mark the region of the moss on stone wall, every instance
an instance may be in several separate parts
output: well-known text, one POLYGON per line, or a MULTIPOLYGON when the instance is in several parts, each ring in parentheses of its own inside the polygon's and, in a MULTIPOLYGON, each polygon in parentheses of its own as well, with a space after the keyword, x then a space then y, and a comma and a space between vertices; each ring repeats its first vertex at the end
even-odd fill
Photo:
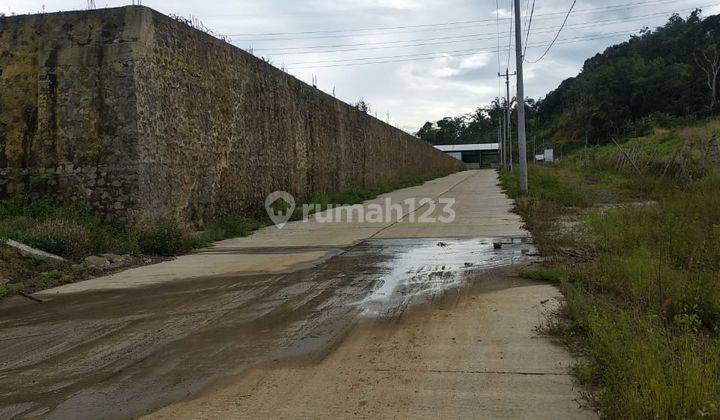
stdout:
POLYGON ((53 171, 57 176, 57 195, 63 200, 88 202, 97 213, 114 222, 171 219, 198 226, 218 216, 256 211, 273 190, 288 190, 300 200, 349 188, 368 187, 409 177, 422 177, 430 172, 459 170, 460 164, 433 147, 338 100, 227 43, 145 7, 131 6, 113 9, 2 18, 0 24, 0 136, 2 148, 0 167, 53 171))
POLYGON ((38 100, 37 91, 38 68, 37 63, 37 50, 36 43, 31 40, 23 42, 28 44, 25 48, 10 50, 12 42, 21 42, 18 38, 23 35, 7 31, 0 34, 0 68, 2 72, 0 76, 0 123, 4 127, 0 133, 0 150, 3 154, 0 158, 0 162, 4 162, 5 166, 26 168, 32 164, 33 158, 33 148, 37 131, 38 100))

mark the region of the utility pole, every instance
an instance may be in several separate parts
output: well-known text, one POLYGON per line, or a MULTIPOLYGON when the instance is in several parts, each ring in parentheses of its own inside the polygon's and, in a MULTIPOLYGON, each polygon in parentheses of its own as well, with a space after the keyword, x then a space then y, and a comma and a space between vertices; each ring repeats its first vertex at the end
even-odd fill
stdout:
POLYGON ((517 96, 518 106, 517 110, 518 118, 518 142, 519 154, 520 176, 520 192, 523 196, 528 194, 528 177, 527 158, 526 129, 525 125, 524 92, 522 40, 522 29, 520 13, 520 0, 514 0, 515 14, 516 62, 517 84, 517 96))
POLYGON ((502 128, 501 126, 502 134, 502 142, 504 161, 504 166, 507 170, 508 165, 507 144, 507 112, 505 108, 502 113, 502 128))
POLYGON ((507 99, 506 99, 504 107, 505 108, 502 113, 502 131, 503 139, 502 143, 504 160, 504 166, 506 170, 509 166, 508 145, 507 117, 508 119, 507 108, 507 99))
POLYGON ((510 170, 513 171, 513 158, 512 137, 512 133, 511 126, 512 128, 511 113, 511 99, 509 85, 509 73, 507 68, 505 73, 506 83, 506 125, 506 143, 508 159, 508 165, 510 170))
POLYGON ((512 143, 511 130, 511 112, 510 114, 511 102, 509 80, 510 76, 514 76, 516 73, 510 74, 507 68, 505 74, 498 73, 498 77, 505 77, 506 93, 505 110, 503 146, 504 164, 512 171, 513 163, 512 143))
POLYGON ((500 164, 503 168, 505 163, 504 149, 504 145, 502 135, 502 119, 501 117, 498 121, 497 140, 499 147, 499 151, 498 149, 499 155, 500 164))

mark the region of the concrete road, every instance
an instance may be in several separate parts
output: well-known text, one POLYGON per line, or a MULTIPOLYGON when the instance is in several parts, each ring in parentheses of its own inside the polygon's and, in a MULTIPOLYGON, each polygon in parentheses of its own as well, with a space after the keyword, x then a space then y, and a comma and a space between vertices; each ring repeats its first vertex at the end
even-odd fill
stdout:
MULTIPOLYGON (((338 254, 348 247, 370 238, 453 237, 528 236, 519 217, 511 212, 512 203, 497 186, 498 181, 494 170, 462 172, 428 182, 423 185, 395 191, 364 203, 365 209, 374 203, 385 207, 387 198, 397 205, 409 200, 419 203, 423 199, 455 199, 456 219, 450 223, 423 223, 419 220, 428 210, 427 206, 414 209, 415 221, 410 220, 411 208, 404 205, 402 221, 386 220, 378 222, 353 220, 349 224, 345 221, 321 222, 315 216, 306 222, 292 222, 280 229, 273 226, 265 228, 248 237, 221 241, 211 248, 167 262, 126 271, 106 277, 63 286, 42 292, 43 295, 94 290, 124 289, 175 280, 254 273, 284 273, 315 264, 319 261, 338 254)), ((431 217, 442 212, 441 206, 437 204, 431 217)))
POLYGON ((510 213, 511 203, 498 188, 494 171, 467 171, 382 196, 363 204, 364 209, 422 199, 433 202, 402 209, 398 220, 326 221, 328 214, 323 212, 307 222, 291 222, 282 229, 266 228, 249 237, 224 241, 209 249, 171 261, 41 292, 42 305, 18 297, 0 304, 0 416, 64 418, 105 417, 213 418, 403 417, 479 417, 592 418, 594 413, 582 408, 567 369, 573 360, 565 351, 535 331, 546 311, 557 305, 560 296, 553 286, 517 279, 515 268, 532 260, 532 246, 518 216, 510 213), (446 199, 454 199, 455 219, 447 223, 426 223, 419 216, 440 216, 446 199))
POLYGON ((583 419, 594 418, 593 412, 585 408, 567 371, 572 361, 565 350, 534 332, 547 312, 556 307, 560 296, 552 286, 516 278, 512 270, 493 269, 473 278, 474 285, 458 295, 447 295, 392 321, 362 321, 336 349, 320 360, 276 361, 256 368, 241 376, 216 384, 195 397, 169 406, 149 416, 154 419, 275 418, 382 418, 583 419))

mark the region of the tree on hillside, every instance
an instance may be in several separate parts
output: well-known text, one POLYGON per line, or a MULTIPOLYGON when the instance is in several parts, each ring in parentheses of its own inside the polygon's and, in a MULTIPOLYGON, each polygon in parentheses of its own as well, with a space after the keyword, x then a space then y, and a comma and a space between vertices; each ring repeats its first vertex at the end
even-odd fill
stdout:
POLYGON ((694 55, 695 60, 698 66, 704 73, 709 96, 709 113, 713 112, 717 103, 717 81, 720 70, 720 25, 718 22, 720 16, 713 16, 706 19, 701 26, 700 33, 698 37, 701 41, 694 55))
POLYGON ((438 130, 436 135, 436 139, 444 144, 456 144, 460 138, 466 127, 465 118, 463 116, 454 118, 446 117, 436 123, 438 130))
POLYGON ((698 60, 698 66, 702 69, 706 76, 706 81, 709 91, 710 102, 708 111, 713 112, 717 101, 717 82, 718 74, 720 71, 720 55, 717 44, 714 44, 701 51, 702 60, 698 60))
POLYGON ((437 144, 435 140, 436 136, 435 137, 436 129, 432 122, 426 122, 420 129, 416 134, 417 137, 430 143, 431 144, 437 144))
POLYGON ((664 26, 654 30, 644 29, 627 41, 610 47, 586 61, 580 74, 563 82, 538 103, 539 116, 542 123, 538 128, 545 141, 565 141, 581 145, 587 137, 591 143, 605 143, 614 135, 640 135, 654 124, 664 124, 681 119, 704 117, 717 111, 717 78, 720 71, 720 52, 718 34, 720 30, 720 17, 714 16, 702 19, 700 10, 695 10, 686 19, 674 14, 664 26))
POLYGON ((420 130, 415 134, 420 138, 432 144, 457 144, 460 137, 466 128, 465 119, 464 117, 447 117, 435 122, 437 123, 426 122, 420 130))
POLYGON ((499 99, 495 99, 490 106, 477 108, 474 112, 454 118, 447 117, 434 123, 432 122, 426 122, 416 134, 420 138, 432 144, 456 144, 487 143, 497 141, 497 129, 504 114, 504 108, 499 99))
MULTIPOLYGON (((705 117, 718 112, 718 100, 717 83, 720 76, 720 15, 701 18, 701 10, 695 10, 686 19, 676 14, 670 17, 666 24, 654 30, 645 28, 625 42, 614 45, 586 60, 579 75, 565 80, 544 98, 537 101, 526 99, 525 104, 529 137, 538 150, 544 145, 579 147, 585 144, 603 144, 609 142, 612 136, 640 136, 649 132, 653 126, 668 126, 691 119, 705 117)), ((455 118, 448 117, 434 123, 427 122, 416 135, 433 144, 460 144, 497 141, 498 128, 504 120, 505 108, 504 100, 496 98, 489 106, 478 108, 475 112, 455 118)), ((511 127, 515 133, 516 105, 511 111, 511 127)))

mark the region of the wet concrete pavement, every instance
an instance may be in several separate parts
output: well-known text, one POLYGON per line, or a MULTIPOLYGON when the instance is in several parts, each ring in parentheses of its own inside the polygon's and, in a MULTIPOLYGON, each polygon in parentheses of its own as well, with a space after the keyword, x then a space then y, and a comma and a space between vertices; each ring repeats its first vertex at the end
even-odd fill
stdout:
POLYGON ((444 294, 393 319, 366 319, 358 323, 335 349, 320 360, 302 360, 268 363, 205 389, 195 397, 178 402, 148 416, 152 419, 181 419, 250 418, 254 419, 297 418, 329 419, 346 418, 379 418, 568 419, 591 419, 597 416, 585 407, 568 372, 572 359, 565 350, 534 330, 547 314, 558 306, 560 295, 552 285, 517 278, 514 267, 470 273, 462 287, 447 290, 444 294))
MULTIPOLYGON (((528 236, 518 215, 511 214, 512 203, 497 186, 497 174, 489 169, 457 173, 428 182, 421 186, 407 188, 379 196, 364 203, 366 208, 375 203, 385 207, 388 197, 395 203, 432 199, 436 204, 439 199, 455 199, 456 219, 451 223, 422 223, 419 219, 429 207, 416 208, 412 215, 417 217, 411 221, 409 208, 404 210, 405 217, 399 222, 392 219, 378 222, 342 221, 324 222, 314 217, 306 222, 291 222, 281 230, 272 226, 260 230, 248 237, 231 239, 216 243, 212 248, 166 262, 125 271, 105 277, 63 286, 43 292, 43 295, 79 292, 93 290, 126 289, 182 279, 203 278, 210 276, 243 275, 249 273, 282 273, 313 265, 342 251, 348 247, 370 238, 528 236)), ((440 205, 430 216, 435 216, 443 210, 440 205)))
MULTIPOLYGON (((397 191, 388 195, 399 201, 410 197, 457 198, 457 220, 447 225, 411 223, 290 223, 283 231, 271 227, 247 238, 224 241, 213 248, 169 262, 63 287, 38 294, 45 302, 39 304, 19 297, 0 303, 0 418, 19 417, 75 418, 130 418, 167 406, 159 417, 203 417, 198 401, 216 417, 268 417, 247 405, 245 411, 222 411, 224 398, 243 399, 231 391, 267 366, 292 364, 305 367, 331 360, 348 340, 356 343, 356 328, 369 322, 396 323, 417 312, 432 312, 453 296, 455 303, 475 289, 481 274, 527 262, 534 251, 517 217, 509 212, 510 202, 498 190, 494 172, 471 171, 436 180, 423 186, 397 191), (499 250, 492 243, 505 243, 499 250)), ((541 364, 567 364, 570 357, 543 341, 541 364)), ((567 378, 559 388, 565 403, 576 397, 567 378)), ((298 407, 285 406, 284 416, 302 417, 308 414, 298 407)), ((557 291, 547 285, 543 292, 554 299, 557 291)), ((459 352, 469 357, 479 350, 466 349, 459 352)), ((255 386, 254 398, 268 391, 255 386)), ((466 322, 483 323, 471 316, 466 322)), ((387 406, 393 412, 401 407, 387 406)))

